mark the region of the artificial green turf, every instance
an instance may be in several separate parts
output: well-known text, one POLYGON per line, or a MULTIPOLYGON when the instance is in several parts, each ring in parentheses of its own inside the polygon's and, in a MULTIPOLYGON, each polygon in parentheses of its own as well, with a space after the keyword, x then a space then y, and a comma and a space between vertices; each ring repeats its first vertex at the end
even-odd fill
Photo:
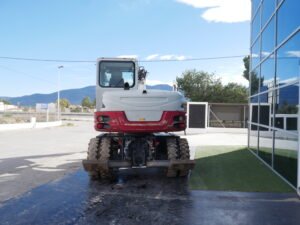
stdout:
POLYGON ((244 147, 228 146, 203 146, 197 148, 195 157, 196 165, 192 173, 189 183, 190 189, 213 190, 238 191, 255 192, 294 192, 294 190, 268 168, 244 147))

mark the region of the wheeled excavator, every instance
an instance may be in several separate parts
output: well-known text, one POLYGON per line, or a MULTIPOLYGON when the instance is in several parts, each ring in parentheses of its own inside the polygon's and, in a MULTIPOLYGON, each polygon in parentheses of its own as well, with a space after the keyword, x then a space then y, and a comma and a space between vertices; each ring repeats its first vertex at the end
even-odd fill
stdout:
POLYGON ((164 169, 167 177, 187 176, 189 172, 194 166, 194 161, 190 159, 190 153, 188 141, 173 133, 186 130, 186 114, 184 108, 185 98, 180 92, 176 91, 150 90, 146 89, 146 78, 147 72, 143 67, 139 67, 137 59, 123 58, 101 58, 97 60, 96 87, 96 110, 94 114, 94 126, 95 130, 100 132, 99 135, 90 140, 88 148, 87 159, 83 161, 83 167, 93 179, 109 179, 121 168, 142 168, 159 167, 164 169))

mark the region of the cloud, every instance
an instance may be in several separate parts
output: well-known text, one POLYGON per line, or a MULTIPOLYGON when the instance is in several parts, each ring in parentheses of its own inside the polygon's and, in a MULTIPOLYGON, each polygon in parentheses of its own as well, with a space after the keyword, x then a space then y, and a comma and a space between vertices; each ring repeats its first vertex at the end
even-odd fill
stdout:
POLYGON ((154 85, 163 84, 167 84, 171 86, 173 86, 173 82, 169 81, 163 82, 165 81, 156 80, 152 80, 146 79, 146 84, 148 85, 152 85, 150 86, 154 85))
POLYGON ((189 5, 195 8, 205 9, 201 16, 204 20, 211 22, 215 22, 232 23, 249 21, 251 16, 251 0, 176 0, 177 2, 189 5))
POLYGON ((286 54, 290 57, 299 57, 300 59, 300 51, 287 51, 286 54))
POLYGON ((148 56, 144 59, 149 60, 153 60, 158 58, 159 54, 153 54, 148 56))
POLYGON ((134 58, 134 59, 138 58, 138 55, 120 55, 116 57, 119 58, 134 58))
POLYGON ((261 55, 265 57, 269 55, 271 53, 267 51, 263 51, 262 50, 261 55))
POLYGON ((178 61, 183 60, 184 60, 188 57, 181 55, 162 55, 158 58, 161 60, 180 60, 178 61))
POLYGON ((168 55, 152 54, 148 56, 144 59, 148 61, 155 60, 166 60, 164 61, 173 60, 177 60, 179 61, 187 59, 187 57, 183 55, 167 54, 168 55))

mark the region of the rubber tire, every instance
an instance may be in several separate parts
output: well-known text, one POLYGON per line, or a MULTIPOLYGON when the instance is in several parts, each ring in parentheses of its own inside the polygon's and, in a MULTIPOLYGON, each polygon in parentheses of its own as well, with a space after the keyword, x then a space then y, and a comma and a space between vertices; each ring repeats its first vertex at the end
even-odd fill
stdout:
MULTIPOLYGON (((189 145, 187 139, 183 138, 181 138, 179 142, 180 150, 180 159, 183 160, 189 160, 190 158, 190 152, 189 145)), ((184 169, 186 170, 181 170, 179 174, 179 176, 184 177, 189 175, 189 169, 184 169)))
MULTIPOLYGON (((168 138, 167 141, 168 160, 173 161, 173 160, 177 160, 178 154, 178 147, 177 142, 175 138, 168 138)), ((167 177, 177 177, 178 173, 178 171, 173 169, 167 169, 167 177)))
POLYGON ((180 141, 180 159, 184 160, 189 159, 190 159, 190 154, 189 145, 187 139, 183 138, 181 138, 180 141))
MULTIPOLYGON (((100 148, 98 161, 104 164, 107 164, 110 157, 111 139, 110 137, 103 137, 101 140, 100 144, 100 148)), ((100 178, 105 179, 110 179, 113 177, 111 172, 108 168, 104 169, 104 168, 99 171, 100 178)))
MULTIPOLYGON (((87 158, 89 160, 98 160, 99 156, 99 146, 100 138, 96 137, 91 139, 90 140, 88 147, 87 158)), ((99 178, 99 172, 97 171, 88 171, 90 178, 94 180, 99 178)))

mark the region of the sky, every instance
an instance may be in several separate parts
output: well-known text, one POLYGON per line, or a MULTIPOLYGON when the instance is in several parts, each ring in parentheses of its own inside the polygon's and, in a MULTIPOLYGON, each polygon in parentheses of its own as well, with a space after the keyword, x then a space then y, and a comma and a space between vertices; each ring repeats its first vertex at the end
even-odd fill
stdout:
POLYGON ((0 41, 0 96, 18 96, 36 93, 48 93, 56 91, 58 87, 58 73, 61 74, 61 89, 77 88, 95 84, 96 70, 94 63, 41 62, 16 60, 8 60, 1 57, 10 57, 93 61, 100 57, 121 57, 127 56, 136 57, 149 72, 147 81, 149 85, 164 83, 172 84, 185 70, 194 69, 210 72, 221 78, 223 83, 234 82, 247 85, 247 81, 242 77, 243 67, 242 58, 194 61, 183 61, 187 59, 226 56, 249 55, 250 35, 250 0, 63 0, 29 0, 25 1, 13 0, 0 0, 0 24, 1 30, 0 41), (151 62, 148 60, 171 60, 178 61, 166 62, 151 62), (57 68, 62 65, 62 69, 57 68))

